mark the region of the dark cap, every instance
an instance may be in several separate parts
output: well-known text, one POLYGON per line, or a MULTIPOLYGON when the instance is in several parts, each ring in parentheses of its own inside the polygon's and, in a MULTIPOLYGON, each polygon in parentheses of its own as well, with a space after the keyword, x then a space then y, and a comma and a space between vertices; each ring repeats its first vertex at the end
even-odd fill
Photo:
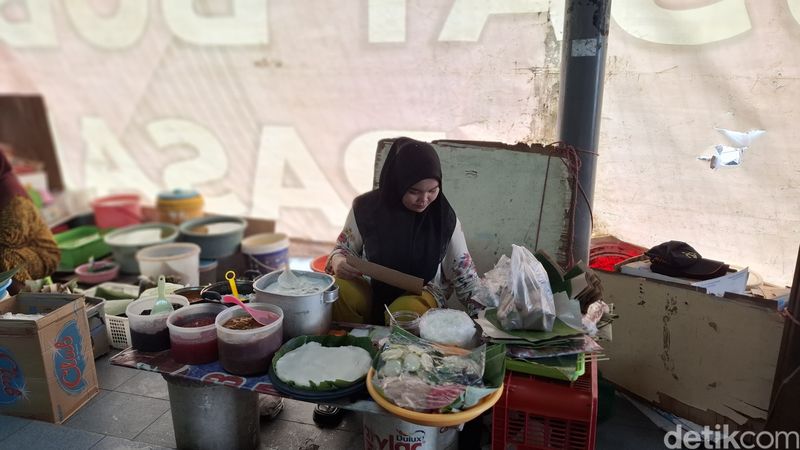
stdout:
POLYGON ((704 280, 720 277, 728 271, 729 266, 722 262, 703 258, 696 250, 685 242, 677 241, 669 241, 651 248, 645 254, 651 260, 651 270, 656 273, 677 277, 681 277, 704 280))

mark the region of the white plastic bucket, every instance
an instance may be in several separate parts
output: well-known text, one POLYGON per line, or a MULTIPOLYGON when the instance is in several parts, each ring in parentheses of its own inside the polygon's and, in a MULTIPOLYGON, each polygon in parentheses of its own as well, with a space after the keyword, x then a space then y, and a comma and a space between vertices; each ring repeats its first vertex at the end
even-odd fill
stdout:
POLYGON ((139 270, 142 275, 156 278, 160 275, 175 275, 180 277, 182 285, 195 286, 199 285, 199 257, 201 249, 197 244, 189 243, 166 243, 143 248, 136 253, 136 259, 139 265, 139 270))
POLYGON ((245 238, 241 242, 241 252, 247 256, 248 262, 250 268, 264 274, 284 269, 288 264, 289 237, 283 233, 258 233, 245 238))
POLYGON ((365 413, 363 417, 363 428, 364 450, 455 450, 458 446, 458 429, 453 427, 444 428, 423 426, 404 421, 394 416, 370 413, 365 413))

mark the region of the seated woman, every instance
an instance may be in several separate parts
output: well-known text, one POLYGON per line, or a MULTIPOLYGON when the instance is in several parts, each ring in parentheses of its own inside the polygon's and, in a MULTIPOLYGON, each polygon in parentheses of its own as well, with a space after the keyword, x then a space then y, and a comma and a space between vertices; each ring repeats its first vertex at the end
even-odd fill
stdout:
POLYGON ((334 249, 327 260, 326 271, 336 276, 336 282, 340 289, 340 299, 334 303, 333 316, 334 321, 382 324, 385 318, 385 304, 391 312, 410 310, 422 314, 430 308, 444 307, 447 296, 452 287, 458 300, 471 312, 473 304, 470 300, 478 284, 477 272, 467 248, 461 225, 455 212, 442 192, 442 175, 440 161, 434 149, 430 144, 407 138, 397 138, 390 149, 380 175, 378 188, 356 198, 334 249), (421 278, 426 282, 421 295, 414 295, 374 279, 368 281, 345 260, 348 254, 421 278))
POLYGON ((56 269, 60 260, 60 251, 48 227, 12 170, 11 164, 3 151, 4 146, 0 145, 0 272, 19 267, 19 271, 14 275, 10 293, 15 294, 22 287, 25 280, 38 279, 51 275, 56 269))

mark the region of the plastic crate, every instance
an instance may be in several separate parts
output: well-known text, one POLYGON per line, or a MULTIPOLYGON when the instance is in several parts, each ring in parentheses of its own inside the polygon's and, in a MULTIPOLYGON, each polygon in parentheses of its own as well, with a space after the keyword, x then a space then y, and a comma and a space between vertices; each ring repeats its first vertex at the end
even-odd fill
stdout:
POLYGON ((492 450, 519 450, 564 449, 574 450, 591 449, 595 447, 598 396, 597 371, 595 361, 587 359, 585 374, 572 383, 536 376, 507 371, 505 379, 504 393, 493 409, 492 429, 492 450))
POLYGON ((130 333, 129 320, 126 318, 110 315, 106 315, 106 321, 107 333, 112 347, 118 349, 125 349, 131 346, 131 337, 130 333))

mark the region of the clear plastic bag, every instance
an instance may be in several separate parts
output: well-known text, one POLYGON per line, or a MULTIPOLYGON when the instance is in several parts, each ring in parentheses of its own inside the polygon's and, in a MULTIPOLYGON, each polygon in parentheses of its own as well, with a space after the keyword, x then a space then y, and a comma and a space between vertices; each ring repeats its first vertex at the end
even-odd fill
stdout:
POLYGON ((499 294, 499 306, 497 312, 498 319, 502 327, 507 330, 522 330, 551 331, 556 317, 556 312, 553 295, 547 273, 541 263, 525 247, 512 245, 512 253, 508 273, 507 284, 502 287, 499 294))
MULTIPOLYGON (((483 380, 485 360, 485 344, 473 350, 467 350, 434 344, 395 327, 390 335, 387 343, 374 362, 375 374, 372 379, 373 386, 390 402, 405 409, 422 412, 453 412, 473 406, 482 396, 475 396, 475 388, 483 388, 483 380)), ((490 393, 494 389, 485 389, 490 393)))

